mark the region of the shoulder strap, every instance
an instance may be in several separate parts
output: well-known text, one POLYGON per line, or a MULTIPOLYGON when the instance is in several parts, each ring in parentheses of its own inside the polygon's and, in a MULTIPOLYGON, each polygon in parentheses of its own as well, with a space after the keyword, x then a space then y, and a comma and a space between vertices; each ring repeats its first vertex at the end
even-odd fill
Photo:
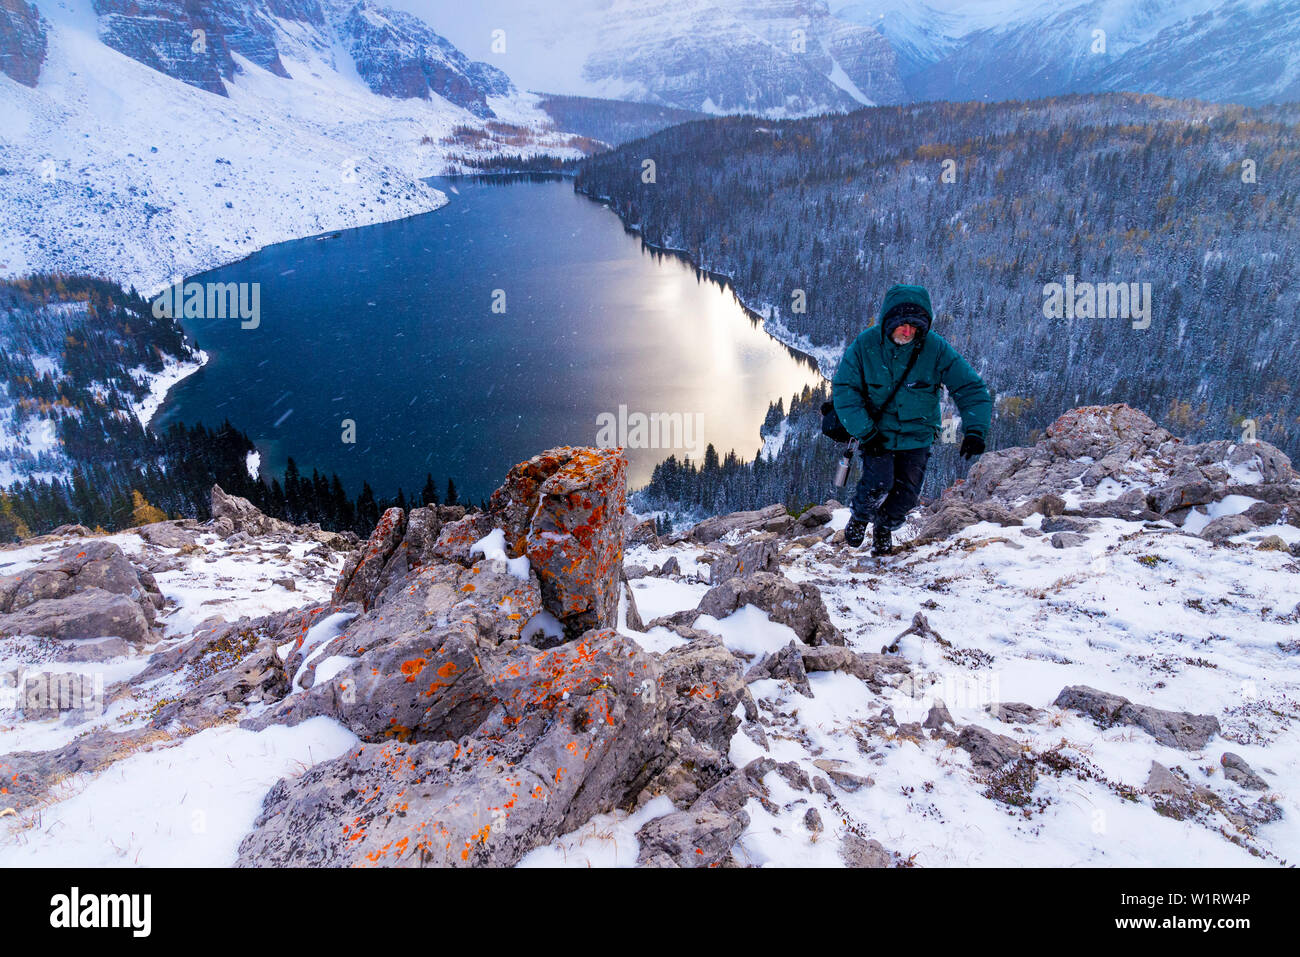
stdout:
POLYGON ((919 340, 913 347, 901 377, 894 385, 891 391, 879 408, 874 407, 868 400, 868 411, 871 418, 878 424, 884 410, 888 408, 899 390, 907 379, 919 358, 919 354, 923 346, 924 340, 919 340))

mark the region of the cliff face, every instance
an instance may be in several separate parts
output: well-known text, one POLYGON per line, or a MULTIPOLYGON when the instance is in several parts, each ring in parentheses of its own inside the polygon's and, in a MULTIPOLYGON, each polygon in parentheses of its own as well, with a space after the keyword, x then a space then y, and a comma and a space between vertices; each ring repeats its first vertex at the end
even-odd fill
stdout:
POLYGON ((0 71, 27 86, 35 87, 46 53, 47 45, 46 26, 35 4, 22 0, 0 0, 0 71))
POLYGON ((352 55, 359 73, 375 93, 392 97, 429 99, 430 94, 436 94, 480 117, 495 116, 485 100, 489 95, 508 95, 514 88, 506 74, 488 64, 471 61, 449 42, 412 15, 384 8, 364 0, 352 7, 339 28, 339 38, 352 55))
MULTIPOLYGON (((336 37, 355 60, 356 69, 374 93, 397 98, 428 98, 435 93, 483 118, 494 115, 485 100, 488 96, 509 94, 515 89, 507 76, 495 67, 469 59, 417 17, 363 0, 359 3, 333 2, 328 10, 317 0, 215 0, 199 4, 188 0, 95 0, 94 8, 100 19, 100 37, 107 45, 174 78, 213 93, 226 94, 225 82, 236 74, 235 53, 281 77, 290 76, 280 55, 285 45, 306 44, 328 58, 336 37)), ((15 5, 24 0, 4 0, 15 5)))

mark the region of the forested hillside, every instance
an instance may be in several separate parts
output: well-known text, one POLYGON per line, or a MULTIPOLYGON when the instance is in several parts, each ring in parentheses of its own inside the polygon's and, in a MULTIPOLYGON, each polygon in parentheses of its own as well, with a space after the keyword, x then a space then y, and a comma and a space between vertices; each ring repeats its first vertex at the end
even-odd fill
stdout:
POLYGON ((1300 323, 1300 108, 1249 109, 1118 94, 995 104, 934 104, 864 109, 851 114, 781 122, 738 117, 681 125, 586 161, 574 187, 609 204, 650 243, 683 251, 699 266, 732 277, 743 301, 767 317, 769 331, 816 354, 829 375, 848 340, 872 322, 885 289, 894 282, 924 282, 933 292, 937 329, 967 356, 998 396, 994 439, 1001 445, 1024 444, 1065 409, 1088 403, 1128 401, 1191 439, 1240 438, 1253 421, 1256 436, 1300 454, 1300 393, 1292 387, 1299 363, 1291 346, 1300 323), (1045 317, 1046 289, 1071 277, 1087 283, 1150 283, 1151 319, 1106 318, 1082 308, 1072 319, 1045 317))
POLYGON ((326 528, 368 534, 386 506, 458 501, 453 480, 440 492, 431 475, 413 476, 412 491, 423 481, 420 494, 379 500, 366 483, 358 496, 347 493, 337 476, 301 475, 291 458, 284 476, 250 475, 249 458, 254 443, 228 422, 212 427, 175 424, 160 435, 147 427, 138 411, 155 375, 192 355, 179 325, 172 319, 155 317, 146 299, 105 280, 82 276, 42 275, 0 283, 0 543, 74 523, 113 531, 173 516, 207 519, 212 484, 249 499, 266 513, 298 523, 317 522, 326 528))

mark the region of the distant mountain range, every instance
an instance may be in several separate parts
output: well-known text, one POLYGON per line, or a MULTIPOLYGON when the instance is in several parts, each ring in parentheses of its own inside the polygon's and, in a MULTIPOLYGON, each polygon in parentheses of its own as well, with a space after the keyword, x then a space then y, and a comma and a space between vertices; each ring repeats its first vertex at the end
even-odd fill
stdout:
POLYGON ((1085 2, 1022 0, 857 0, 837 10, 839 16, 861 24, 875 24, 897 53, 902 84, 909 100, 1029 99, 1075 92, 1129 91, 1252 105, 1300 100, 1300 3, 1295 0, 1089 0, 1085 2))
POLYGON ((449 10, 433 0, 393 0, 409 9, 426 11, 462 50, 491 59, 526 88, 564 94, 621 98, 710 113, 756 112, 775 118, 922 100, 997 100, 1038 98, 1076 92, 1130 91, 1253 105, 1300 100, 1300 0, 850 0, 563 0, 564 16, 536 0, 481 0, 468 10, 449 10), (494 27, 503 28, 509 45, 500 56, 489 52, 494 27))

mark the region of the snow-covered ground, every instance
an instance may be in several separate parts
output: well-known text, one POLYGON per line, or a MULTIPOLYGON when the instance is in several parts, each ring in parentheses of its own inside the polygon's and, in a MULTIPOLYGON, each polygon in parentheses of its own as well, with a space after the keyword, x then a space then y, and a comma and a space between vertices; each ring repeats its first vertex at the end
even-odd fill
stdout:
MULTIPOLYGON (((1275 524, 1214 544, 1169 524, 1098 518, 1084 545, 1057 548, 1033 514, 1020 526, 975 524, 942 541, 912 546, 913 528, 901 530, 899 553, 880 560, 831 540, 781 539, 783 575, 818 586, 831 620, 855 651, 878 653, 922 613, 934 634, 902 636, 896 654, 911 674, 877 692, 847 672, 811 672, 807 696, 788 680, 760 679, 749 684, 769 750, 747 733, 743 706, 728 755, 738 768, 763 755, 835 782, 829 792, 794 790, 778 771, 765 776, 770 802, 749 801, 750 824, 735 848, 737 861, 764 866, 838 866, 848 833, 877 840, 904 861, 921 866, 1266 866, 1293 862, 1300 851, 1300 563, 1268 540, 1300 541, 1300 528, 1275 524), (1160 709, 1213 715, 1221 728, 1199 751, 1167 747, 1136 726, 1099 727, 1089 716, 1053 705, 1063 687, 1085 685, 1160 709), (948 731, 974 726, 1010 738, 1033 763, 1035 779, 983 774, 951 739, 914 729, 940 700, 952 717, 948 731), (1168 814, 1144 789, 1154 762, 1172 770, 1188 789, 1212 796, 1182 820, 1168 814), (1224 776, 1223 753, 1239 754, 1268 784, 1265 792, 1247 791, 1224 776), (998 720, 988 706, 1016 702, 1043 711, 1035 720, 998 720), (1241 812, 1264 797, 1281 813, 1243 828, 1241 812), (809 827, 808 810, 816 809, 824 828, 809 827), (842 786, 847 775, 867 780, 859 787, 842 786)), ((39 808, 0 820, 0 864, 229 864, 274 780, 343 753, 356 739, 334 721, 318 718, 290 728, 276 725, 260 733, 221 725, 181 739, 160 735, 96 776, 67 779, 39 808)), ((326 600, 344 559, 302 540, 279 544, 199 536, 200 550, 157 548, 126 532, 109 538, 133 558, 151 566, 165 598, 162 651, 186 640, 215 614, 232 621, 326 600)), ((171 672, 142 685, 85 724, 17 720, 0 711, 0 754, 57 749, 88 731, 143 729, 153 708, 176 695, 184 675, 171 672)), ((637 829, 674 808, 660 796, 630 813, 604 814, 526 856, 521 866, 630 866, 638 859, 637 829)), ((627 550, 625 563, 653 569, 676 557, 681 575, 635 577, 631 585, 642 620, 697 607, 708 588, 710 547, 687 543, 627 550)), ((747 666, 796 640, 794 632, 751 605, 724 617, 699 616, 692 627, 716 635, 747 666)), ((100 674, 107 685, 140 674, 147 656, 127 656, 97 664, 52 663, 55 642, 0 638, 0 673, 20 667, 100 674)), ((306 664, 321 656, 348 616, 334 613, 311 625, 291 693, 302 693, 306 664)), ((0 550, 0 576, 27 569, 67 544, 51 541, 0 550)), ((618 629, 650 651, 660 654, 685 640, 667 627, 633 631, 622 613, 618 629)), ((1241 495, 1215 506, 1223 514, 1237 514, 1254 499, 1241 495)), ((316 661, 315 684, 327 679, 345 659, 316 661)), ((843 529, 849 511, 838 509, 826 528, 843 529)), ((1123 485, 1103 482, 1097 497, 1118 495, 1123 485)), ((479 544, 485 554, 500 544, 491 535, 479 544)))
POLYGON ((446 203, 445 196, 419 179, 448 171, 448 154, 547 152, 578 157, 567 135, 543 130, 550 123, 533 94, 489 98, 500 120, 534 128, 534 143, 506 147, 490 138, 478 148, 442 143, 459 125, 484 130, 485 122, 445 100, 395 99, 371 93, 344 55, 282 37, 282 59, 292 79, 281 78, 237 56, 241 70, 224 97, 189 87, 100 43, 88 0, 49 5, 49 50, 35 90, 0 73, 0 161, 8 173, 0 178, 0 276, 59 269, 101 275, 149 294, 174 280, 242 257, 269 244, 343 228, 366 225, 430 211, 446 203))
MULTIPOLYGON (((876 560, 831 544, 792 548, 782 569, 789 578, 818 585, 833 621, 856 651, 879 652, 921 612, 950 647, 909 634, 897 651, 921 680, 875 695, 860 679, 835 671, 808 675, 813 697, 803 696, 788 681, 762 680, 749 685, 764 720, 770 754, 738 730, 729 755, 738 767, 761 755, 797 763, 811 776, 826 773, 816 762, 831 762, 874 783, 855 791, 836 789, 838 808, 823 795, 791 790, 776 771, 764 779, 782 813, 773 815, 754 799, 737 858, 763 866, 837 866, 839 840, 851 827, 921 866, 1237 866, 1294 861, 1300 852, 1300 687, 1297 562, 1284 551, 1257 551, 1256 541, 1273 534, 1294 541, 1300 532, 1289 525, 1261 528, 1220 547, 1190 535, 1118 520, 1100 520, 1087 546, 1061 549, 1018 528, 976 524, 952 539, 876 560), (1040 772, 1025 807, 993 799, 965 751, 941 740, 912 736, 870 721, 888 707, 900 725, 924 720, 936 699, 943 700, 957 726, 978 725, 1069 767, 1057 776, 1040 772), (1218 761, 1225 750, 1241 755, 1277 793, 1283 817, 1245 836, 1220 812, 1200 821, 1162 817, 1142 791, 1153 761, 1187 774, 1188 783, 1249 804, 1261 796, 1225 780, 1218 761), (1162 709, 1216 715, 1223 729, 1199 752, 1163 747, 1138 727, 1098 728, 1087 716, 1052 706, 1063 687, 1087 685, 1162 709), (1047 712, 1037 723, 1003 724, 985 709, 993 702, 1023 702, 1047 712), (814 834, 803 822, 809 807, 817 808, 827 830, 814 834)), ((632 582, 642 619, 695 607, 708 577, 701 546, 631 549, 626 562, 654 568, 675 555, 687 580, 647 577, 632 582)), ((636 827, 614 813, 534 853, 525 863, 597 865, 636 860, 636 827)), ((757 659, 790 643, 795 633, 750 606, 718 622, 703 616, 693 626, 719 635, 734 653, 757 659)), ((662 627, 644 633, 622 630, 656 653, 684 640, 662 627)), ((849 511, 840 510, 832 526, 843 527, 849 511)))

